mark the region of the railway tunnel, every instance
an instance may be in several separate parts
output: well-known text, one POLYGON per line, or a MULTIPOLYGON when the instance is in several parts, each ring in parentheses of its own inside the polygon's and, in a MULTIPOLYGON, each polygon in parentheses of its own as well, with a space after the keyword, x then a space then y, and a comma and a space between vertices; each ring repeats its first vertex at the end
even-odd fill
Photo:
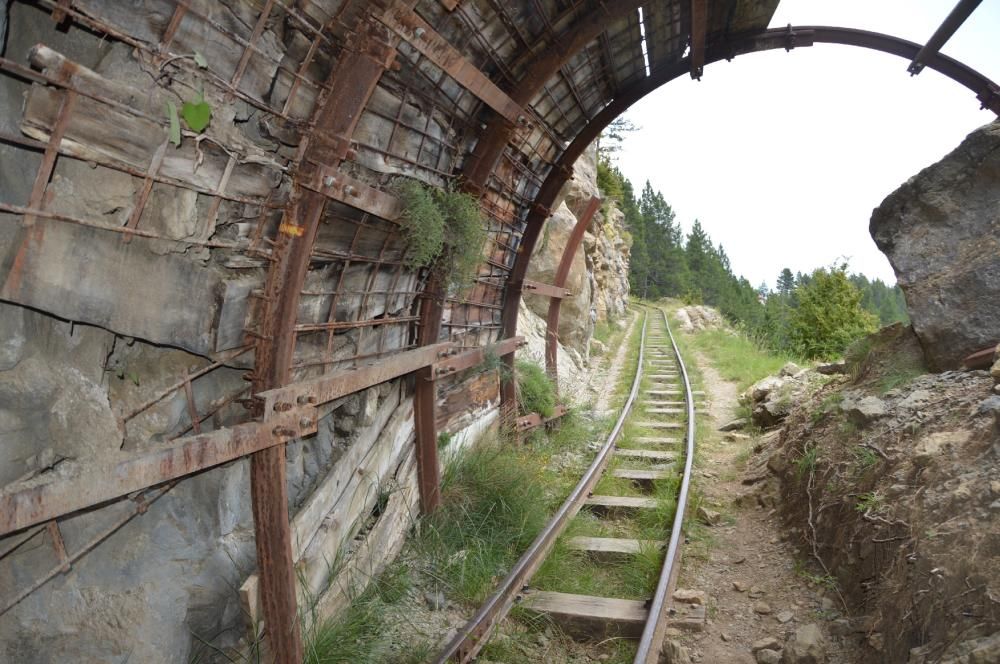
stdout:
POLYGON ((297 578, 318 592, 330 584, 329 564, 377 500, 371 484, 393 480, 427 513, 439 500, 438 434, 469 435, 512 412, 513 386, 499 371, 477 369, 491 353, 510 365, 518 347, 518 306, 526 292, 560 301, 566 288, 526 279, 533 252, 578 158, 612 120, 650 92, 680 76, 701 77, 710 63, 769 49, 792 50, 827 43, 882 50, 952 78, 976 102, 1000 114, 1000 92, 993 82, 937 50, 977 3, 962 2, 928 45, 848 28, 809 26, 768 29, 777 0, 635 2, 447 0, 264 0, 253 3, 205 0, 39 0, 0 7, 0 257, 0 400, 4 421, 0 503, 1 632, 9 661, 111 661, 132 652, 137 661, 176 661, 186 656, 192 624, 220 634, 262 624, 279 661, 300 661, 297 578), (401 181, 474 196, 485 227, 475 272, 458 284, 413 261, 401 181))

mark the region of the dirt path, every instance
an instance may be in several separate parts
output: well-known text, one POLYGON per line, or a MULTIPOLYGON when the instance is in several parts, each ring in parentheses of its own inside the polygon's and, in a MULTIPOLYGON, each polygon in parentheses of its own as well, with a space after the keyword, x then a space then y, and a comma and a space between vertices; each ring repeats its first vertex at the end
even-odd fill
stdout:
POLYGON ((591 383, 599 375, 603 379, 594 408, 595 414, 599 417, 607 413, 610 408, 610 401, 614 394, 614 390, 618 383, 619 376, 625 363, 626 357, 631 339, 641 318, 638 312, 632 311, 630 320, 627 329, 622 337, 615 354, 610 362, 602 363, 600 367, 594 370, 591 376, 591 383))
MULTIPOLYGON (((708 625, 704 632, 682 637, 682 643, 688 648, 693 662, 754 664, 753 643, 771 637, 779 648, 802 626, 816 623, 824 632, 830 619, 838 615, 832 600, 802 572, 793 547, 782 540, 783 527, 771 510, 765 509, 745 497, 749 490, 741 484, 744 466, 751 440, 744 436, 718 433, 718 427, 733 418, 738 396, 736 385, 724 380, 704 355, 696 354, 694 358, 700 368, 708 402, 709 426, 703 426, 697 439, 700 449, 696 465, 697 484, 707 508, 722 513, 719 525, 703 528, 704 538, 695 531, 685 549, 679 587, 706 591, 708 598, 708 625)), ((844 652, 839 644, 826 638, 825 648, 828 663, 848 664, 857 661, 852 652, 844 652)), ((759 661, 766 661, 773 655, 763 655, 759 661)))

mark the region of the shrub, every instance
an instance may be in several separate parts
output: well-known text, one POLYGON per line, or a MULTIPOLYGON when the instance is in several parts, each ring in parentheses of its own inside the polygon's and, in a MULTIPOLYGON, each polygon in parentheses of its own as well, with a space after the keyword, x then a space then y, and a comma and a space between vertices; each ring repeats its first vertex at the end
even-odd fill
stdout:
POLYGON ((400 222, 407 245, 407 250, 404 260, 405 265, 412 269, 429 268, 440 255, 444 241, 445 218, 435 200, 431 189, 412 179, 401 179, 394 184, 394 188, 403 208, 400 222))
POLYGON ((454 290, 466 285, 475 275, 483 256, 483 249, 487 236, 477 198, 449 187, 440 189, 432 188, 412 179, 402 178, 394 183, 393 188, 403 207, 400 222, 407 245, 404 263, 412 269, 429 268, 447 289, 454 290))
POLYGON ((556 403, 556 396, 555 387, 550 378, 541 367, 532 362, 524 360, 517 360, 516 367, 518 401, 522 414, 538 413, 544 417, 549 417, 553 414, 556 403))
POLYGON ((846 274, 846 264, 814 271, 809 282, 796 289, 798 305, 791 314, 789 335, 797 351, 807 358, 830 358, 842 353, 851 342, 875 330, 877 323, 875 317, 861 306, 862 294, 849 280, 846 274))

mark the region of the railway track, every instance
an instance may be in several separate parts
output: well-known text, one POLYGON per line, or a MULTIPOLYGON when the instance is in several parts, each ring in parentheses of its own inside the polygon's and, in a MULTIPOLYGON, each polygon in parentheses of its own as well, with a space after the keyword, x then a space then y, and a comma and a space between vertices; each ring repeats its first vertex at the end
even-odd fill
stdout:
POLYGON ((472 661, 514 605, 547 615, 568 632, 596 637, 619 636, 637 639, 634 663, 657 663, 667 626, 698 630, 705 619, 703 604, 671 605, 676 580, 695 444, 695 393, 691 390, 688 375, 663 310, 644 311, 639 355, 631 390, 609 435, 571 493, 494 592, 437 657, 437 664, 472 661), (609 520, 662 506, 653 496, 659 484, 677 488, 670 523, 662 523, 663 541, 602 537, 573 537, 566 543, 570 548, 589 552, 596 558, 635 555, 653 545, 665 551, 653 594, 644 600, 563 593, 531 588, 530 581, 570 522, 583 509, 609 520), (610 476, 645 491, 627 491, 628 495, 594 495, 594 490, 610 468, 610 476), (620 446, 626 428, 643 431, 642 436, 632 436, 628 446, 620 446))

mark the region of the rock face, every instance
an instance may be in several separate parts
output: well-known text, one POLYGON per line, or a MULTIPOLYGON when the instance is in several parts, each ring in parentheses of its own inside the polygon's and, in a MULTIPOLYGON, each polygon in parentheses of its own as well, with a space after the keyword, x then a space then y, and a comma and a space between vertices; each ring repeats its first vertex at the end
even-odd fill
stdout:
POLYGON ((958 148, 939 162, 925 169, 887 197, 872 214, 870 232, 877 245, 889 258, 905 296, 913 327, 923 346, 928 366, 937 371, 958 367, 964 356, 996 344, 1000 335, 1000 307, 995 306, 1000 294, 1000 126, 999 120, 972 132, 958 148))
POLYGON ((679 308, 674 316, 678 320, 681 331, 689 333, 709 329, 718 329, 724 327, 724 321, 721 315, 715 309, 705 306, 696 305, 679 308))
POLYGON ((768 376, 751 386, 741 398, 751 407, 751 420, 753 424, 762 428, 773 427, 786 418, 796 403, 807 394, 814 383, 821 379, 819 374, 806 370, 802 370, 792 363, 788 363, 781 371, 780 376, 768 376))
MULTIPOLYGON (((563 300, 560 312, 559 334, 561 343, 586 359, 595 322, 616 320, 624 315, 629 291, 628 275, 630 246, 623 224, 624 216, 615 206, 605 205, 593 217, 585 232, 581 248, 574 257, 566 286, 574 295, 563 300)), ((574 166, 574 178, 567 183, 535 249, 527 275, 528 279, 552 284, 569 236, 593 195, 599 196, 596 180, 596 147, 586 150, 574 166)), ((524 306, 544 320, 547 314, 550 298, 536 295, 525 295, 524 306)))

